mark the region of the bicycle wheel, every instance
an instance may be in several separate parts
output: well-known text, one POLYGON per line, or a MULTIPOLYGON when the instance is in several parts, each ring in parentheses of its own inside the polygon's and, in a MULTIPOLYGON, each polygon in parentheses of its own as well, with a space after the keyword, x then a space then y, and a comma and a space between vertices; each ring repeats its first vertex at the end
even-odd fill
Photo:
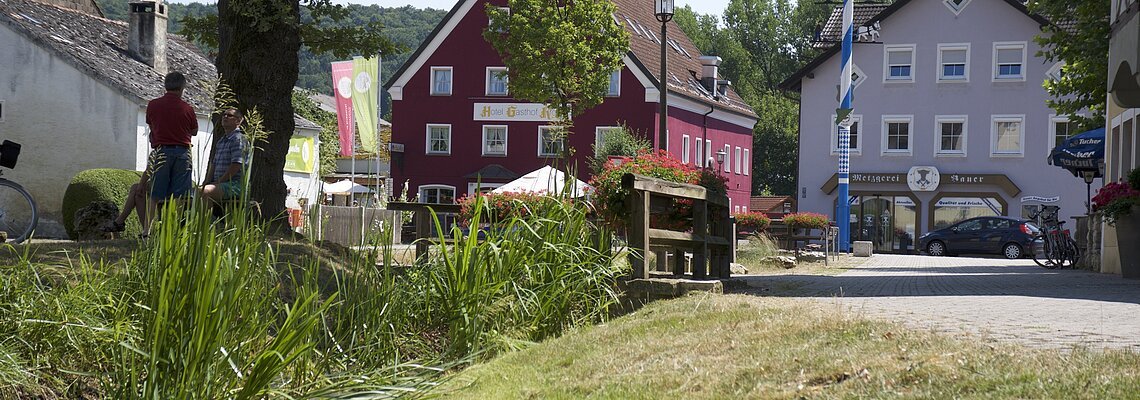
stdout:
POLYGON ((1040 237, 1040 248, 1035 249, 1033 253, 1033 259, 1036 264, 1047 269, 1054 269, 1058 267, 1050 260, 1048 256, 1054 246, 1049 245, 1050 241, 1047 237, 1040 237))
POLYGON ((38 211, 34 200, 28 192, 17 183, 4 179, 0 179, 0 230, 7 234, 7 243, 20 243, 30 237, 38 222, 38 211))
POLYGON ((1066 243, 1066 247, 1068 258, 1068 267, 1075 268, 1076 263, 1080 259, 1081 255, 1080 250, 1075 240, 1070 237, 1065 236, 1066 243))

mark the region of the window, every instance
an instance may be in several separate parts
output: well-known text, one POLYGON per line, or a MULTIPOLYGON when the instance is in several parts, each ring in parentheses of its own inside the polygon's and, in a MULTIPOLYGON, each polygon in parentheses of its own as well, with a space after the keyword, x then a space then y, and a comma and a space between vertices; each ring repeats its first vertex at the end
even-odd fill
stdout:
POLYGON ((452 95, 452 67, 431 67, 431 73, 432 81, 430 95, 452 95))
POLYGON ((427 154, 442 154, 446 155, 451 153, 451 125, 433 125, 429 124, 427 127, 427 154))
POLYGON ((991 130, 991 156, 999 157, 1006 156, 1023 156, 1024 124, 1024 115, 996 115, 992 117, 991 130))
POLYGON ((507 156, 507 126, 494 125, 483 126, 482 153, 483 156, 507 156))
POLYGON ((969 78, 969 43, 963 44, 939 44, 938 49, 939 68, 938 77, 938 82, 968 82, 969 78))
POLYGON ((481 194, 489 193, 495 189, 504 185, 503 183, 472 182, 467 184, 468 189, 467 192, 468 195, 481 194))
MULTIPOLYGON (((510 8, 506 7, 496 7, 499 11, 503 12, 506 16, 510 16, 510 8)), ((491 26, 492 23, 490 14, 489 16, 488 14, 488 26, 491 26)), ((496 29, 496 32, 504 32, 504 29, 496 29)))
POLYGON ((690 135, 683 135, 682 146, 682 154, 681 158, 682 164, 686 164, 689 162, 690 150, 690 135))
POLYGON ((423 203, 446 204, 450 204, 454 203, 455 195, 455 189, 453 186, 443 185, 424 185, 419 187, 419 202, 423 203))
POLYGON ((911 128, 913 117, 908 115, 900 115, 896 116, 886 115, 883 118, 883 134, 882 155, 911 155, 911 128))
POLYGON ((751 162, 750 153, 749 149, 745 148, 743 151, 743 156, 744 162, 743 160, 744 165, 743 174, 747 176, 750 175, 751 162))
POLYGON ((867 75, 856 65, 852 62, 852 81, 851 79, 852 88, 856 88, 862 84, 866 79, 867 75))
POLYGON ((614 71, 610 74, 609 84, 607 92, 607 96, 612 97, 616 97, 620 96, 620 83, 621 69, 614 71))
POLYGON ((605 141, 606 137, 621 130, 621 127, 611 126, 600 126, 595 128, 595 141, 594 145, 595 153, 604 146, 605 141))
POLYGON ((725 144, 723 150, 723 156, 718 153, 718 162, 723 163, 724 172, 728 173, 731 172, 732 162, 730 158, 732 155, 732 150, 730 145, 725 144))
MULTIPOLYGON (((862 115, 853 115, 850 117, 853 123, 850 128, 848 148, 850 153, 856 155, 861 154, 861 146, 860 135, 862 119, 862 115)), ((831 141, 831 155, 839 155, 839 126, 835 122, 836 115, 831 115, 829 122, 832 128, 831 141)))
POLYGON ((1046 80, 1059 81, 1063 78, 1064 74, 1064 70, 1065 62, 1057 62, 1051 67, 1047 70, 1046 75, 1046 80))
POLYGON ((561 155, 563 151, 564 138, 564 134, 560 128, 555 126, 541 126, 539 129, 538 152, 538 156, 543 157, 557 157, 561 155))
POLYGON ((5 118, 4 117, 4 102, 2 101, 0 101, 0 122, 3 122, 5 118))
POLYGON ((963 115, 956 116, 936 116, 936 133, 939 135, 936 143, 935 156, 966 156, 966 140, 967 116, 963 115))
POLYGON ((888 45, 884 47, 885 59, 884 82, 913 82, 913 72, 915 45, 888 45))
POLYGON ((995 42, 993 52, 994 61, 993 80, 1025 81, 1025 76, 1023 70, 1025 65, 1026 49, 1026 42, 995 42))
POLYGON ((734 174, 741 174, 742 172, 742 147, 735 147, 734 152, 734 174))
POLYGON ((503 67, 488 67, 486 77, 486 95, 491 96, 504 96, 508 95, 508 81, 507 68, 503 67))
POLYGON ((1051 152, 1052 149, 1063 144, 1064 140, 1077 133, 1077 125, 1069 120, 1068 116, 1050 116, 1050 136, 1052 139, 1051 144, 1047 150, 1051 152))
POLYGON ((713 151, 712 140, 706 140, 705 143, 706 154, 704 163, 706 168, 711 167, 716 161, 714 157, 713 151))
POLYGON ((698 137, 695 141, 695 148, 693 162, 695 166, 700 167, 704 167, 706 162, 703 152, 703 141, 698 137))

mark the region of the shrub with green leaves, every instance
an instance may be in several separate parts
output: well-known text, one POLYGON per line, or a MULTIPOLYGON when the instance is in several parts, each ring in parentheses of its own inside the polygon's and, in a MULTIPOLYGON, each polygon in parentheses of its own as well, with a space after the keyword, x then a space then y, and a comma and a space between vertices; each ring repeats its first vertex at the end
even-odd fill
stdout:
POLYGON ((634 157, 641 153, 649 151, 651 147, 651 143, 641 135, 637 135, 625 125, 623 123, 620 128, 602 131, 600 147, 598 143, 593 144, 594 154, 589 163, 592 173, 596 175, 603 171, 611 156, 628 157, 634 157))
POLYGON ((570 199, 552 196, 531 192, 510 192, 506 193, 487 193, 463 197, 458 202, 461 208, 458 218, 462 226, 468 226, 478 206, 485 206, 484 214, 485 222, 493 224, 504 224, 515 218, 526 219, 545 214, 551 210, 571 202, 570 199), (481 202, 479 197, 483 198, 481 202))
MULTIPOLYGON (((141 175, 139 171, 116 169, 93 169, 80 172, 72 180, 65 192, 62 204, 62 210, 63 222, 69 236, 73 239, 77 236, 74 225, 75 212, 92 203, 99 201, 107 201, 119 206, 123 205, 132 184, 138 183, 141 175)), ((132 215, 127 221, 127 230, 123 235, 129 237, 140 232, 140 226, 136 216, 132 215)))

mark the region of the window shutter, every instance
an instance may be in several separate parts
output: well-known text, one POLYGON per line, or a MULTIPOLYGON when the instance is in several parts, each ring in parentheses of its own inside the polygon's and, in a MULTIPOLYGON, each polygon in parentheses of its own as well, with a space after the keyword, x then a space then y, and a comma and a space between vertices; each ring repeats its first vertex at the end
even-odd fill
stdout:
POLYGON ((911 62, 911 51, 891 51, 888 55, 888 64, 893 65, 909 65, 911 62))
POLYGON ((997 64, 1021 64, 1022 60, 1022 49, 1018 48, 1014 48, 1010 49, 997 49, 997 64))
POLYGON ((943 64, 966 64, 966 50, 961 49, 959 50, 944 50, 942 54, 942 60, 943 64))

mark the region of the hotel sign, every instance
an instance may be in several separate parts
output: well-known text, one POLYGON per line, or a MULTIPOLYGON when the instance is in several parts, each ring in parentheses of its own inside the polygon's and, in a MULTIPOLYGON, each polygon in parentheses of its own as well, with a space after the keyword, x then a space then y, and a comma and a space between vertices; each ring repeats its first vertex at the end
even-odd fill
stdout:
POLYGON ((557 114, 555 110, 544 104, 532 103, 474 103, 474 114, 473 119, 477 121, 530 121, 547 122, 557 120, 557 114))

